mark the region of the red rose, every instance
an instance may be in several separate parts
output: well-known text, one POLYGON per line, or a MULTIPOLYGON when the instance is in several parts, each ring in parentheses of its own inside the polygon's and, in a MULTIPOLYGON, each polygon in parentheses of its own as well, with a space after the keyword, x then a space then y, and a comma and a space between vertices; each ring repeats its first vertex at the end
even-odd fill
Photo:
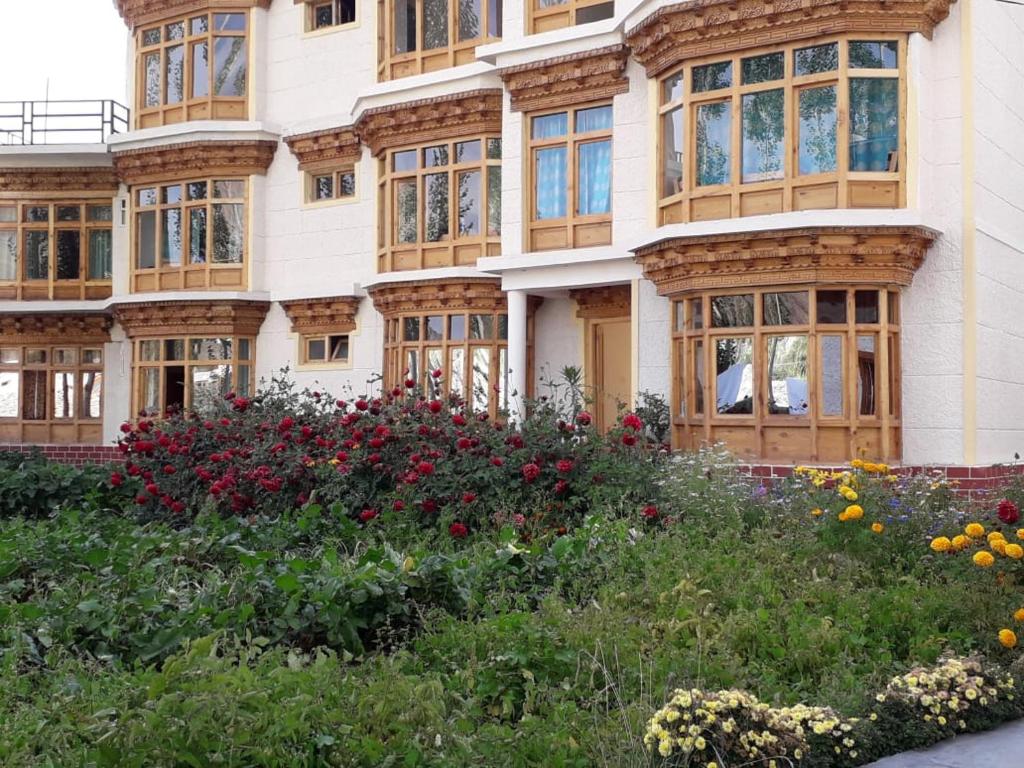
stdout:
POLYGON ((206 430, 213 430, 215 426, 214 422, 210 420, 205 420, 203 425, 206 430))
POLYGON ((379 516, 377 511, 373 509, 365 509, 360 513, 359 518, 360 520, 365 523, 379 516))
POLYGON ((442 369, 438 368, 431 372, 431 376, 435 379, 439 379, 442 375, 443 373, 442 369))
POLYGON ((369 439, 369 446, 374 449, 379 449, 383 447, 385 441, 378 437, 369 439))
POLYGON ((423 461, 418 464, 417 469, 420 475, 428 476, 432 474, 435 468, 433 464, 427 461, 423 461))
POLYGON ((502 458, 497 456, 493 456, 490 460, 491 464, 496 467, 502 467, 504 462, 502 458))
POLYGON ((371 453, 367 458, 367 462, 372 465, 380 464, 382 458, 379 453, 371 453))
POLYGON ((365 400, 361 399, 356 401, 355 406, 359 411, 366 411, 369 405, 365 400))
POLYGON ((344 400, 338 399, 335 404, 337 409, 343 409, 346 407, 346 403, 344 400))
POLYGON ((655 519, 658 515, 658 510, 656 506, 652 505, 648 505, 643 508, 642 513, 643 516, 648 519, 655 519))
POLYGON ((590 413, 586 411, 580 411, 576 417, 576 422, 581 425, 586 426, 592 423, 592 417, 590 413))
POLYGON ((163 467, 163 473, 167 475, 172 475, 176 473, 176 468, 173 466, 168 464, 163 467))
POLYGON ((627 446, 634 446, 637 441, 636 435, 629 433, 627 433, 622 435, 622 443, 627 446))
POLYGON ((1006 524, 1015 524, 1020 518, 1019 510, 1016 504, 1008 499, 1004 499, 998 503, 998 516, 1001 521, 1006 524))
POLYGON ((286 416, 280 420, 277 426, 277 432, 285 432, 290 431, 294 424, 294 420, 290 417, 286 416))
POLYGON ((138 430, 145 433, 149 433, 151 426, 150 422, 144 421, 140 421, 138 424, 138 430))
POLYGON ((121 474, 117 472, 113 472, 110 477, 110 485, 114 487, 120 487, 123 483, 124 478, 121 474))
POLYGON ((535 463, 527 463, 521 467, 521 472, 526 482, 530 483, 537 479, 540 474, 540 469, 535 463))
POLYGON ((313 435, 313 428, 307 425, 303 425, 301 429, 301 433, 303 437, 308 438, 313 435))
POLYGON ((219 421, 219 423, 223 426, 229 426, 231 423, 230 419, 226 417, 222 417, 219 421))
POLYGON ((132 432, 132 427, 130 423, 125 422, 120 425, 120 432, 127 434, 132 432))
POLYGON ((457 438, 456 445, 457 449, 461 450, 465 450, 469 449, 472 445, 472 441, 468 438, 464 437, 457 438))
POLYGON ((179 501, 176 501, 171 504, 171 509, 173 513, 177 514, 181 514, 185 509, 185 504, 179 501))
POLYGON ((574 464, 573 460, 567 459, 561 459, 556 464, 556 468, 559 472, 563 474, 567 474, 573 470, 574 464))
POLYGON ((432 400, 428 403, 428 407, 431 413, 437 414, 441 411, 443 406, 441 402, 437 400, 432 400))
POLYGON ((415 380, 411 379, 406 379, 404 383, 404 384, 407 389, 411 389, 415 388, 416 384, 415 380))
POLYGON ((421 508, 423 512, 429 514, 433 514, 437 512, 437 505, 435 501, 431 500, 424 500, 421 504, 421 508))
POLYGON ((475 493, 471 492, 465 492, 462 496, 462 502, 465 504, 470 504, 475 501, 477 497, 475 493))
POLYGON ((460 539, 465 538, 468 534, 468 528, 460 522, 455 522, 450 525, 449 530, 450 535, 454 538, 460 539))
POLYGON ((250 403, 249 399, 242 397, 238 397, 234 402, 232 406, 233 410, 240 412, 244 412, 248 407, 250 403))
POLYGON ((643 423, 637 415, 633 413, 628 413, 623 419, 623 426, 634 430, 639 431, 643 429, 643 423))
POLYGON ((457 426, 465 426, 467 422, 465 418, 462 414, 456 413, 458 414, 453 415, 453 423, 457 426))
POLYGON ((554 490, 556 494, 561 494, 565 492, 568 488, 568 483, 563 480, 558 480, 554 486, 554 490))
POLYGON ((393 504, 393 509, 396 511, 403 511, 405 507, 403 500, 395 500, 393 504))

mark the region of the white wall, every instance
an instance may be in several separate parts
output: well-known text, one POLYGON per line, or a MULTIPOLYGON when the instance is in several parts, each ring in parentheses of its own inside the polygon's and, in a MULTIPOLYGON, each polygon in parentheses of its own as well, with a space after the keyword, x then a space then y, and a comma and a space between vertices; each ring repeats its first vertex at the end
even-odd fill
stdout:
POLYGON ((534 371, 535 375, 534 392, 537 397, 549 394, 548 388, 543 380, 561 381, 561 370, 567 366, 584 367, 583 332, 583 321, 576 317, 576 303, 565 296, 545 298, 535 316, 535 337, 534 342, 535 358, 534 371))

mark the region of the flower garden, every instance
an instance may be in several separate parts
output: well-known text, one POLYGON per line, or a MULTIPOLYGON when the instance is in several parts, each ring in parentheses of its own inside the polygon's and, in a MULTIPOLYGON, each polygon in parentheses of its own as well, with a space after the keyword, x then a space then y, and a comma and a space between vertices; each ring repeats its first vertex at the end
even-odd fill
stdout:
POLYGON ((1023 486, 1005 488, 1005 498, 969 503, 942 476, 906 475, 860 460, 840 471, 802 468, 768 488, 741 476, 722 453, 670 455, 650 410, 624 414, 615 430, 599 435, 580 398, 553 391, 514 426, 490 420, 441 395, 441 371, 433 386, 338 398, 275 381, 251 398, 230 396, 205 418, 176 415, 124 425, 115 466, 74 469, 19 454, 0 454, 0 764, 56 766, 739 766, 851 766, 1024 716, 1024 657, 1017 645, 1024 622, 1023 486))

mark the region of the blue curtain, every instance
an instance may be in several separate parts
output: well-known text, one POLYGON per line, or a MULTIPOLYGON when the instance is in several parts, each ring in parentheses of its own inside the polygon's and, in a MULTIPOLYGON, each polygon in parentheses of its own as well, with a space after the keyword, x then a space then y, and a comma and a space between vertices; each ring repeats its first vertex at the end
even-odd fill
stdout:
POLYGON ((579 215, 605 214, 611 212, 611 140, 605 140, 580 145, 578 159, 578 190, 577 209, 579 215))
POLYGON ((566 167, 566 158, 567 150, 565 146, 537 149, 535 161, 536 207, 535 220, 562 218, 566 216, 567 176, 566 167))

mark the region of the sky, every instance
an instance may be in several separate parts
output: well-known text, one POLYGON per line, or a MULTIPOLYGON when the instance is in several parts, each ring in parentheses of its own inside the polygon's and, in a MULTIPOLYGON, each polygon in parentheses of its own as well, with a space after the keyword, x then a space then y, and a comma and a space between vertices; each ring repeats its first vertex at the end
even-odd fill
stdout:
POLYGON ((114 7, 113 0, 0 0, 0 101, 44 100, 49 79, 49 99, 113 99, 127 105, 125 90, 127 29, 114 7))

